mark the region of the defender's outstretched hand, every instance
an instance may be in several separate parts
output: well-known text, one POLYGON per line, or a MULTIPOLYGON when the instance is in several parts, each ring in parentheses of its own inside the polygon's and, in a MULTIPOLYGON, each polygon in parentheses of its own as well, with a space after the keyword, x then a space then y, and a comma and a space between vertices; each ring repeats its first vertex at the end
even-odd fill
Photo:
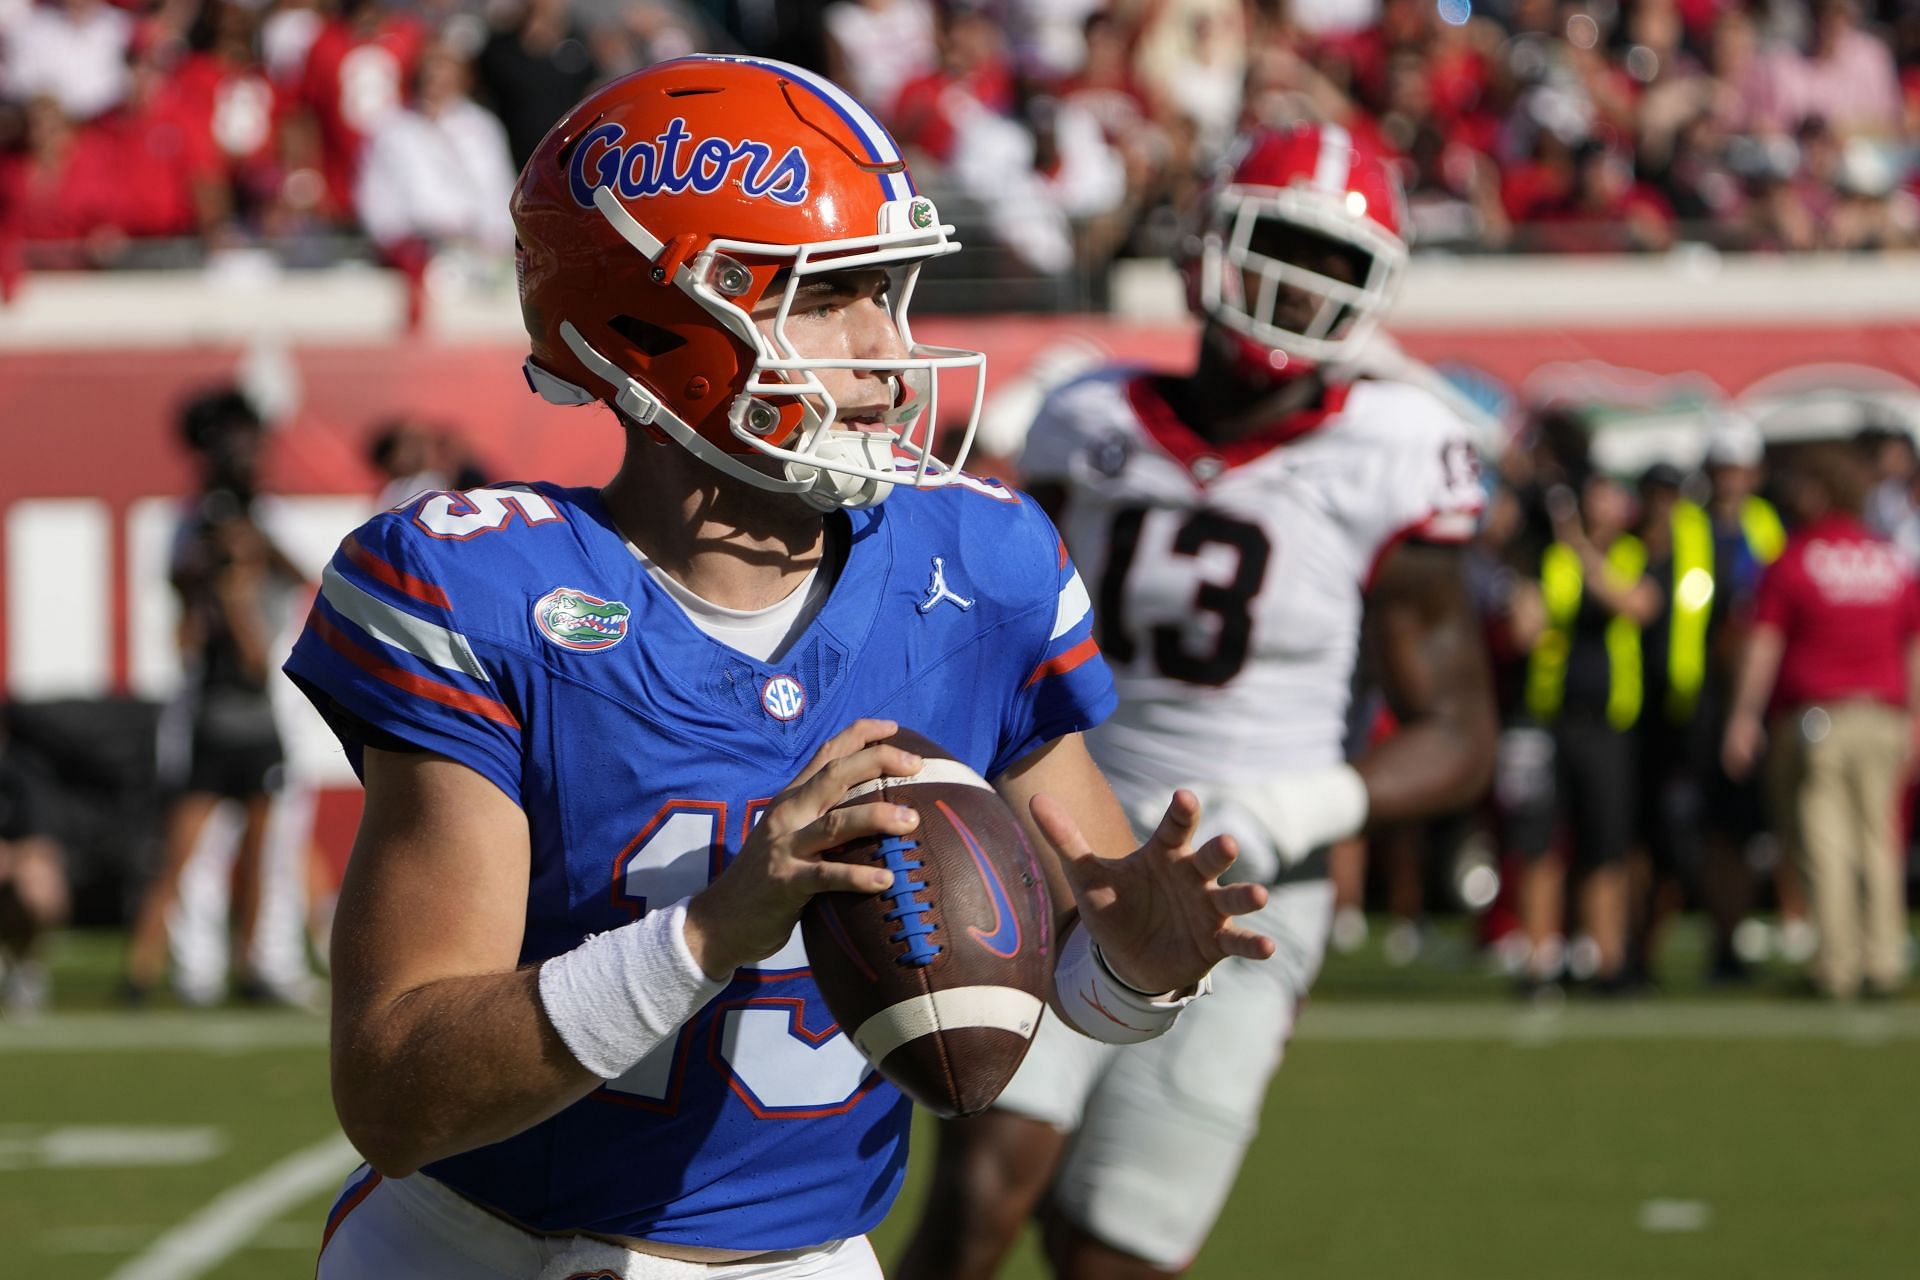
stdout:
POLYGON ((1274 941, 1235 924, 1233 918, 1258 910, 1267 902, 1267 887, 1248 883, 1221 885, 1217 881, 1238 856, 1232 837, 1217 837, 1196 850, 1189 847, 1201 812, 1196 795, 1185 789, 1176 792, 1151 839, 1123 858, 1106 858, 1095 853, 1063 804, 1046 794, 1035 795, 1029 806, 1035 824, 1058 854, 1085 925, 1117 977, 1144 993, 1180 992, 1200 981, 1221 959, 1231 955, 1264 961, 1275 953, 1274 941))

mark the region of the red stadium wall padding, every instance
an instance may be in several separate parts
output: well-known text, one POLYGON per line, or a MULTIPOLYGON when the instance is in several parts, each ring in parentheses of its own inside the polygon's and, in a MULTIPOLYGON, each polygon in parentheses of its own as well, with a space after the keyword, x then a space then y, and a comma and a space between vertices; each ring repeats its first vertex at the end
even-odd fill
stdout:
MULTIPOLYGON (((133 643, 168 645, 130 604, 129 509, 142 499, 185 495, 195 480, 173 425, 176 407, 191 391, 259 367, 261 353, 230 346, 0 352, 0 578, 9 565, 8 516, 23 499, 82 499, 106 532, 85 551, 54 546, 54 557, 96 555, 102 563, 74 564, 75 581, 99 583, 108 597, 84 611, 45 609, 0 581, 0 697, 50 696, 20 679, 8 644, 35 627, 95 626, 102 660, 78 687, 61 688, 62 696, 102 697, 127 691, 133 643)), ((547 406, 527 391, 519 368, 524 349, 515 342, 443 343, 412 339, 380 344, 300 346, 268 361, 293 410, 274 432, 264 475, 269 491, 291 495, 372 495, 379 481, 365 460, 367 438, 376 423, 405 414, 454 429, 491 476, 591 483, 610 476, 620 457, 620 433, 606 411, 547 406)), ((1469 365, 1511 394, 1545 363, 1591 361, 1654 374, 1699 373, 1733 396, 1763 377, 1800 366, 1833 363, 1870 366, 1920 383, 1920 324, 1832 326, 1525 328, 1401 332, 1402 345, 1422 359, 1469 365)), ((1122 323, 1099 317, 998 316, 926 320, 918 331, 922 340, 986 350, 990 389, 1008 386, 1044 352, 1063 343, 1087 344, 1112 358, 1174 369, 1191 360, 1194 335, 1191 325, 1122 323)), ((360 803, 336 753, 325 780, 316 837, 336 866, 343 865, 360 803)), ((53 564, 51 581, 62 582, 66 564, 53 564)), ((947 387, 964 401, 970 386, 947 387)))
MULTIPOLYGON (((585 484, 610 476, 619 459, 620 433, 605 410, 549 407, 528 392, 519 369, 523 348, 512 342, 461 344, 406 340, 388 344, 305 346, 287 352, 279 380, 291 386, 292 412, 274 433, 266 464, 266 488, 280 494, 371 495, 379 482, 365 460, 366 442, 375 424, 405 414, 454 429, 495 479, 540 477, 585 484)), ((4 515, 26 498, 87 498, 100 502, 112 523, 111 547, 123 546, 125 509, 139 498, 188 493, 194 479, 172 421, 181 398, 207 384, 233 378, 254 362, 238 347, 8 352, 0 360, 0 556, 4 555, 4 515)), ((1591 360, 1661 375, 1697 371, 1733 395, 1769 373, 1826 361, 1871 366, 1920 382, 1920 325, 1812 327, 1427 330, 1401 334, 1406 349, 1428 360, 1465 363, 1512 391, 1544 363, 1591 360)), ((1191 358, 1194 330, 1185 324, 1129 324, 1098 317, 1003 316, 935 319, 922 324, 923 339, 987 351, 990 388, 1006 386, 1047 349, 1067 342, 1087 343, 1115 358, 1174 368, 1191 358)), ((12 691, 6 594, 0 591, 0 670, 12 691)), ((127 644, 116 634, 112 675, 100 695, 125 688, 127 644)), ((107 611, 125 615, 118 591, 107 611)), ((125 565, 114 565, 104 575, 124 577, 125 565)))
MULTIPOLYGON (((555 409, 530 394, 519 370, 522 352, 507 346, 420 346, 399 343, 389 346, 301 348, 289 353, 299 409, 274 435, 264 481, 271 492, 370 493, 379 483, 365 460, 365 442, 374 424, 405 414, 457 427, 488 465, 509 472, 577 480, 608 473, 619 457, 619 432, 605 411, 555 409)), ((247 355, 242 349, 197 347, 181 350, 0 353, 0 457, 0 505, 25 496, 99 496, 119 505, 137 496, 186 492, 194 477, 173 425, 181 399, 206 385, 235 379, 247 355)))
MULTIPOLYGON (((547 406, 528 392, 518 368, 524 350, 512 343, 440 345, 404 341, 386 345, 305 347, 290 352, 299 408, 276 435, 266 474, 269 488, 282 493, 370 492, 377 483, 363 456, 372 425, 403 413, 456 427, 495 474, 584 482, 609 475, 619 455, 619 434, 605 411, 547 406)), ((179 400, 198 387, 235 376, 247 353, 237 348, 9 352, 0 355, 0 507, 27 496, 97 496, 117 505, 137 496, 185 492, 192 476, 171 424, 179 400)), ((1796 366, 1830 361, 1870 365, 1920 381, 1920 325, 1863 325, 1840 327, 1515 329, 1405 332, 1406 349, 1427 360, 1464 362, 1514 387, 1544 363, 1588 359, 1654 373, 1699 372, 1734 395, 1761 377, 1796 366)), ((1122 359, 1175 368, 1189 359, 1194 336, 1187 325, 1126 324, 1099 317, 1018 316, 931 320, 920 327, 926 340, 987 350, 990 388, 1016 376, 1049 346, 1077 338, 1122 359)))

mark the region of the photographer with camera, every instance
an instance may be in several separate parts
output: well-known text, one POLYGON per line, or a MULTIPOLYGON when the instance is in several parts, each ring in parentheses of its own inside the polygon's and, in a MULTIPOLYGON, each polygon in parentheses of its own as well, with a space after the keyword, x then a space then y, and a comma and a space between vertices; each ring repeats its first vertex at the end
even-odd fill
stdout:
MULTIPOLYGON (((273 997, 248 964, 261 900, 262 849, 273 795, 280 785, 284 757, 268 694, 272 643, 287 594, 303 577, 252 517, 264 422, 241 391, 225 386, 201 393, 185 403, 179 422, 184 442, 197 456, 203 476, 200 491, 184 517, 173 551, 171 576, 180 604, 179 638, 185 676, 178 718, 190 727, 184 771, 167 814, 161 864, 141 900, 129 948, 123 994, 129 1004, 144 1004, 164 974, 170 913, 180 898, 181 878, 215 810, 225 801, 237 802, 245 815, 233 877, 232 902, 236 988, 243 996, 273 997)), ((216 993, 195 988, 181 993, 193 1003, 210 1002, 216 993)))

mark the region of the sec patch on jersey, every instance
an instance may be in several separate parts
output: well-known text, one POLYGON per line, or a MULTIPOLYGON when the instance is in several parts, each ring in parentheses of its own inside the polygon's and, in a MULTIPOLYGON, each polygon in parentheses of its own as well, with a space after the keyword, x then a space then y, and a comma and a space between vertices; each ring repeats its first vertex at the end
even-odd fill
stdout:
POLYGON ((879 779, 856 788, 843 805, 887 800, 915 808, 922 820, 912 835, 856 842, 827 855, 841 861, 870 861, 894 871, 893 888, 879 895, 827 894, 812 899, 801 921, 814 980, 842 1028, 879 1072, 920 1105, 942 1116, 970 1114, 990 1106, 1024 1059, 1044 1007, 1053 965, 1050 898, 1044 878, 1018 819, 985 779, 926 738, 903 729, 888 741, 922 755, 925 763, 917 775, 879 779))

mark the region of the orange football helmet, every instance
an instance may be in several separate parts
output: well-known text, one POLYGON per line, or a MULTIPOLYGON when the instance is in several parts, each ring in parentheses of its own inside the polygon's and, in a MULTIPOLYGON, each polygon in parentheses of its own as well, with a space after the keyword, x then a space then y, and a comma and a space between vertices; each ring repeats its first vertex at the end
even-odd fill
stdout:
POLYGON ((835 84, 800 68, 756 58, 701 56, 670 60, 612 82, 585 99, 552 128, 529 159, 512 196, 522 311, 532 350, 524 368, 531 388, 555 404, 612 403, 626 418, 667 436, 721 471, 762 488, 799 495, 823 509, 877 503, 898 483, 932 488, 954 477, 972 443, 984 390, 984 354, 915 343, 906 317, 921 263, 961 248, 929 199, 918 195, 891 136, 867 111, 835 84), (888 306, 908 355, 895 360, 803 358, 786 335, 796 290, 812 276, 874 266, 889 272, 888 306), (873 431, 847 429, 818 370, 884 370, 894 402, 873 431), (932 454, 941 372, 974 372, 972 409, 949 461, 932 454), (784 289, 769 335, 757 328, 750 313, 773 288, 784 289), (769 470, 747 464, 756 453, 783 464, 769 470))
POLYGON ((1223 167, 1223 179, 1206 197, 1197 251, 1187 265, 1195 286, 1195 310, 1238 338, 1241 362, 1252 370, 1293 375, 1320 364, 1349 362, 1392 301, 1409 254, 1402 232, 1407 222, 1400 186, 1391 169, 1340 125, 1300 125, 1283 131, 1257 129, 1240 138, 1223 167), (1343 280, 1302 260, 1344 261, 1343 280))

